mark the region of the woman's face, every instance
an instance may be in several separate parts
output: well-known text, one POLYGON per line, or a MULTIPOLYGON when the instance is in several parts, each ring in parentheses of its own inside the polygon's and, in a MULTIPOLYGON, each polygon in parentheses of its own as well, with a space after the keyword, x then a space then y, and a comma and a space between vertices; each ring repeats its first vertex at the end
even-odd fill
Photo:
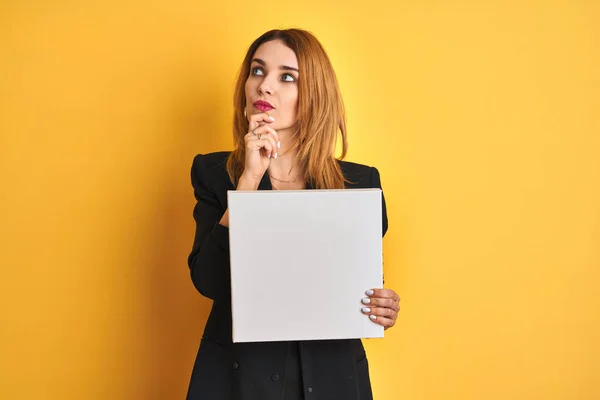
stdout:
POLYGON ((296 122, 298 91, 298 62, 295 53, 280 40, 272 40, 259 46, 252 59, 250 73, 245 83, 246 106, 247 115, 266 112, 276 120, 270 125, 277 131, 288 129, 294 126, 296 122))

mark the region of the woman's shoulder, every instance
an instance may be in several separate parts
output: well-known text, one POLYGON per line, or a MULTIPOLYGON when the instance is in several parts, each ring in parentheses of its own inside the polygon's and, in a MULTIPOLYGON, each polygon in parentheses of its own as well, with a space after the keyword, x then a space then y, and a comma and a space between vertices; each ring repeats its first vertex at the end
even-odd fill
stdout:
POLYGON ((198 154, 194 157, 193 164, 194 166, 201 165, 205 168, 212 169, 225 169, 226 165, 227 159, 231 153, 230 151, 222 151, 220 152, 215 152, 203 154, 198 154))
POLYGON ((373 167, 363 164, 348 161, 342 160, 337 160, 341 168, 344 173, 355 173, 353 174, 362 173, 370 173, 371 168, 373 168, 373 167))
POLYGON ((191 170, 192 184, 194 185, 202 183, 207 186, 214 187, 230 187, 230 182, 226 167, 227 160, 231 152, 224 151, 202 154, 198 154, 194 157, 191 170))
POLYGON ((380 187, 380 179, 378 170, 374 167, 363 164, 347 161, 337 160, 344 176, 348 182, 346 186, 350 188, 367 188, 380 187))

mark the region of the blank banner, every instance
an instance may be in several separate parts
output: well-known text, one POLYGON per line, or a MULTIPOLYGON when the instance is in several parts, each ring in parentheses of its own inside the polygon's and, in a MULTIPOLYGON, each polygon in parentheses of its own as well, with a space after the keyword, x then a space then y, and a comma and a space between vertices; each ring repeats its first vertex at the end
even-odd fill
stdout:
POLYGON ((249 342, 383 337, 384 328, 373 322, 361 311, 366 289, 382 287, 382 195, 380 189, 355 189, 351 190, 251 191, 228 191, 233 329, 233 342, 249 342))

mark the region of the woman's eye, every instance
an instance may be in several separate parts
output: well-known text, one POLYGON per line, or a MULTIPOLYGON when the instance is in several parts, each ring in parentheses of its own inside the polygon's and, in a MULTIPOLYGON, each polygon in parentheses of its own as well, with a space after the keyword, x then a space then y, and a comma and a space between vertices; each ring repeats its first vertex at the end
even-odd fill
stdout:
POLYGON ((282 76, 282 80, 286 82, 294 82, 295 80, 294 76, 290 74, 285 74, 282 76))
POLYGON ((263 75, 263 71, 262 68, 258 67, 256 67, 252 69, 252 74, 255 75, 263 75))

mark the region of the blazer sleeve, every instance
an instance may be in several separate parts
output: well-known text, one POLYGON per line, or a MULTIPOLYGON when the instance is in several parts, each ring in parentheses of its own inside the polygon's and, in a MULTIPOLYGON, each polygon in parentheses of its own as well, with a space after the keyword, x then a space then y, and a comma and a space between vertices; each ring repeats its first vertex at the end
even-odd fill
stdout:
POLYGON ((227 227, 220 225, 219 222, 225 211, 218 201, 214 191, 210 184, 210 178, 203 155, 197 155, 194 159, 191 171, 191 180, 196 201, 193 213, 196 224, 195 236, 192 250, 188 258, 188 263, 192 281, 197 290, 204 296, 214 300, 221 299, 228 299, 230 295, 229 232, 227 227))
MULTIPOLYGON (((388 227, 387 213, 386 206, 385 198, 382 190, 382 238, 386 234, 388 227)), ((375 167, 371 167, 371 188, 377 188, 382 189, 381 181, 380 179, 380 175, 378 171, 375 167)))

